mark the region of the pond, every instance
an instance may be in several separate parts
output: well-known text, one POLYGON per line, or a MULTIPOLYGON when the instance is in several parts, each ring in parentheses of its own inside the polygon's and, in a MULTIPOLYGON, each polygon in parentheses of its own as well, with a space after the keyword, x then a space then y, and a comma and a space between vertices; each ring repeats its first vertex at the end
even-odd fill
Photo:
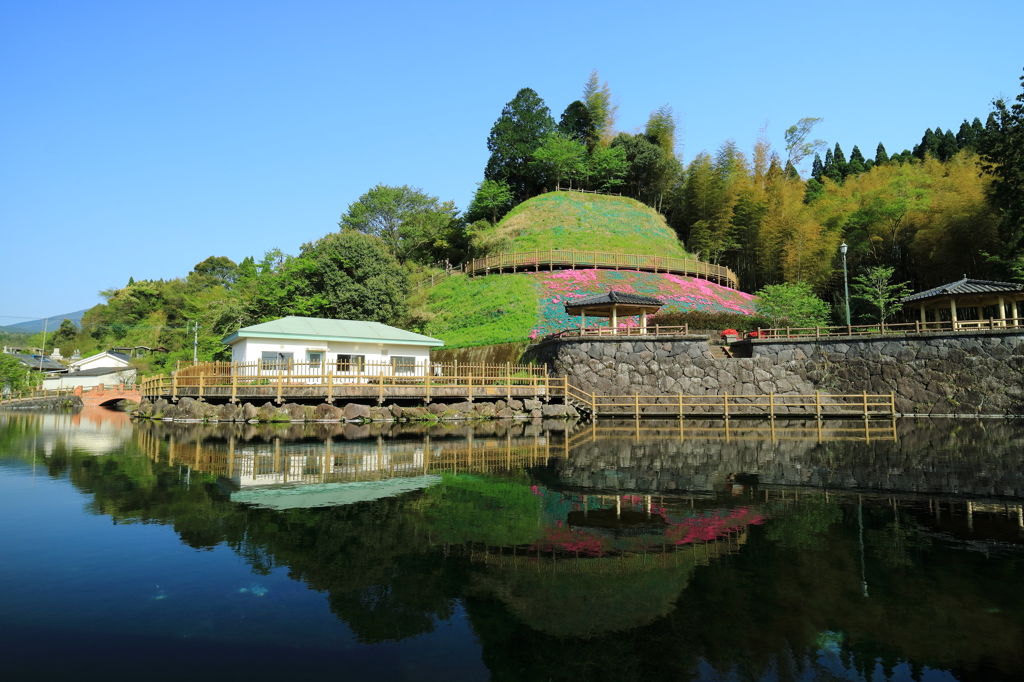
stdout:
POLYGON ((1024 424, 1001 420, 914 420, 857 422, 653 421, 546 422, 427 428, 402 424, 211 425, 132 422, 122 412, 91 408, 70 412, 0 411, 0 621, 6 679, 137 679, 628 680, 1024 680, 1024 424))

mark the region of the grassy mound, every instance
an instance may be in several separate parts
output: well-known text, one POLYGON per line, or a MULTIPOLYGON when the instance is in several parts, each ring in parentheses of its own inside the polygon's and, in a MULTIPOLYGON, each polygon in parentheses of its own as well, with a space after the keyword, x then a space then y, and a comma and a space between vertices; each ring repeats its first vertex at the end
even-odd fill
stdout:
POLYGON ((688 256, 674 232, 659 213, 638 201, 628 198, 570 192, 551 192, 533 198, 515 207, 493 228, 474 237, 474 246, 479 253, 557 249, 652 255, 683 258, 688 256))
MULTIPOLYGON (((414 305, 424 311, 422 333, 445 341, 445 347, 455 348, 520 341, 579 325, 579 318, 567 316, 564 310, 566 300, 605 292, 609 289, 657 297, 666 302, 664 313, 696 311, 711 313, 753 314, 753 296, 704 280, 661 273, 588 269, 496 275, 472 278, 465 276, 453 277, 420 294, 414 305)), ((636 318, 620 320, 620 326, 636 325, 636 318)))

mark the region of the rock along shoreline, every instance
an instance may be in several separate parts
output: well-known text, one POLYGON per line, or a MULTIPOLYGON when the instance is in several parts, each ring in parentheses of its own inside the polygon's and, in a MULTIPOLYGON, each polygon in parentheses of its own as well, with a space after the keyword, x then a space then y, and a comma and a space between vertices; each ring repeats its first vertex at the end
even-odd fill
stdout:
POLYGON ((381 422, 438 422, 442 421, 551 418, 576 419, 581 415, 570 405, 548 404, 533 399, 486 402, 432 403, 426 406, 404 407, 394 404, 382 407, 353 403, 337 406, 325 403, 314 406, 288 403, 278 406, 269 401, 260 406, 249 403, 215 405, 186 397, 173 404, 161 398, 154 401, 144 399, 136 406, 131 406, 126 410, 134 418, 158 420, 195 422, 252 422, 275 423, 298 422, 351 422, 358 423, 381 422))

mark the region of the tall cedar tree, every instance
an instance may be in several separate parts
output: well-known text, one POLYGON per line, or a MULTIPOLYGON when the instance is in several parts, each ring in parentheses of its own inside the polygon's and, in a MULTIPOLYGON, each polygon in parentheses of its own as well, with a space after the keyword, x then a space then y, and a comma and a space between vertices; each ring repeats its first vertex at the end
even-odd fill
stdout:
POLYGON ((822 179, 824 171, 824 166, 821 158, 819 154, 815 153, 813 164, 812 163, 811 177, 820 183, 822 179))
POLYGON ((554 131, 555 125, 548 108, 535 91, 529 88, 522 88, 515 98, 505 105, 501 115, 492 128, 486 144, 491 154, 484 173, 485 179, 506 183, 513 193, 513 203, 518 204, 544 191, 546 180, 532 162, 534 153, 541 145, 548 134, 554 131))
POLYGON ((846 159, 845 155, 838 142, 836 142, 833 154, 833 162, 838 170, 842 178, 846 178, 849 173, 849 165, 846 159))
POLYGON ((849 166, 849 170, 848 174, 857 175, 865 172, 866 168, 865 164, 866 160, 856 144, 854 146, 850 157, 849 166))
POLYGON ((875 165, 882 165, 888 163, 890 159, 883 144, 880 141, 876 148, 875 165))

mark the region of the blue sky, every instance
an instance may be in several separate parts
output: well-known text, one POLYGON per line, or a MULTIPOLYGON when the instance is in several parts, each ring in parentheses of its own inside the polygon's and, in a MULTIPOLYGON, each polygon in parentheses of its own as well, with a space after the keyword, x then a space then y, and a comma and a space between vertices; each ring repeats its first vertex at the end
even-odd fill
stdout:
POLYGON ((180 277, 209 255, 225 255, 237 261, 277 246, 289 253, 334 229, 346 206, 376 183, 410 184, 465 208, 487 160, 486 136, 505 103, 522 87, 535 88, 556 116, 578 96, 591 69, 597 68, 619 102, 619 129, 630 131, 644 124, 651 110, 669 102, 679 117, 683 161, 730 138, 748 150, 763 124, 778 149, 784 129, 803 116, 823 117, 815 136, 872 155, 879 140, 892 152, 914 146, 926 127, 958 127, 963 118, 985 117, 995 96, 1017 96, 1024 60, 1024 2, 743 2, 587 3, 377 2, 88 2, 3 0, 0 11, 0 226, 4 243, 0 292, 0 325, 87 308, 101 301, 96 292, 135 279, 180 277))

